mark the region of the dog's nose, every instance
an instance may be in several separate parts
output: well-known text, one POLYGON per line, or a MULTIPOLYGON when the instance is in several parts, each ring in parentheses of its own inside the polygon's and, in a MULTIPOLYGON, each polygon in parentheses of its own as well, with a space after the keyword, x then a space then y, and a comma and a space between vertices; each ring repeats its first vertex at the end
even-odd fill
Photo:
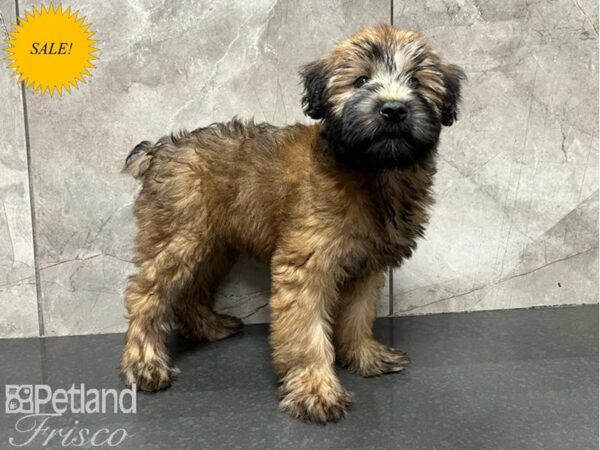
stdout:
POLYGON ((403 102, 397 101, 386 101, 382 106, 380 110, 380 114, 388 121, 394 122, 398 122, 404 120, 408 114, 408 110, 406 106, 403 102))

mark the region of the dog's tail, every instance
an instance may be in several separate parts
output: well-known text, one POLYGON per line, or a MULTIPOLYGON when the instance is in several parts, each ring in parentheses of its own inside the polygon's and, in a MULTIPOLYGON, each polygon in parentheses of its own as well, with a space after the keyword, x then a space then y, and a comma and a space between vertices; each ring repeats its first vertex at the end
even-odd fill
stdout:
POLYGON ((122 171, 127 172, 137 179, 141 179, 149 166, 153 155, 152 151, 156 145, 149 141, 143 141, 134 147, 126 158, 125 165, 122 171))

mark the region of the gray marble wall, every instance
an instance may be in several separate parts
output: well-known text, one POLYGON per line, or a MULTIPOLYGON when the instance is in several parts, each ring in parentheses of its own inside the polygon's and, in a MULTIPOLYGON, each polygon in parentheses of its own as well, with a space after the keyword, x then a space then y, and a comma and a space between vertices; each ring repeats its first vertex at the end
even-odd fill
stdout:
MULTIPOLYGON (((69 95, 49 97, 26 92, 26 114, 19 87, 4 69, 0 75, 0 91, 7 99, 0 108, 0 128, 4 133, 0 167, 0 336, 59 335, 123 331, 123 292, 127 275, 131 273, 133 222, 131 207, 138 185, 120 172, 125 154, 140 140, 153 139, 180 127, 190 128, 238 115, 281 124, 304 119, 299 103, 298 66, 323 54, 333 42, 366 25, 392 21, 390 0, 352 1, 289 0, 164 2, 147 0, 93 2, 84 0, 71 2, 93 25, 100 50, 92 79, 69 95), (24 126, 28 124, 29 162, 24 126)), ((582 0, 488 2, 469 0, 451 2, 394 2, 393 23, 423 30, 449 59, 464 66, 469 75, 462 120, 445 134, 441 150, 442 161, 437 182, 438 200, 428 234, 414 258, 393 274, 393 314, 437 312, 597 302, 598 271, 597 4, 582 0)), ((254 323, 268 320, 268 269, 243 259, 226 279, 218 295, 218 307, 254 323)), ((7 21, 14 20, 15 3, 0 0, 0 7, 7 21)), ((390 309, 387 285, 382 291, 380 313, 385 316, 390 309)), ((25 10, 39 2, 28 0, 18 4, 25 10)))
POLYGON ((469 77, 465 92, 462 119, 444 135, 437 186, 437 202, 427 236, 413 259, 394 273, 394 314, 415 314, 567 304, 594 303, 598 301, 598 3, 594 0, 465 0, 454 2, 429 0, 421 2, 394 2, 394 25, 422 30, 451 59, 464 67, 469 77))
MULTIPOLYGON (((0 72, 0 95, 2 99, 0 110, 0 290, 0 337, 34 336, 38 334, 38 305, 37 301, 29 178, 29 168, 25 135, 24 111, 20 87, 4 66, 0 72)), ((16 19, 16 7, 14 1, 0 0, 0 9, 6 22, 13 23, 16 19)), ((0 45, 2 51, 6 47, 3 35, 0 45)))

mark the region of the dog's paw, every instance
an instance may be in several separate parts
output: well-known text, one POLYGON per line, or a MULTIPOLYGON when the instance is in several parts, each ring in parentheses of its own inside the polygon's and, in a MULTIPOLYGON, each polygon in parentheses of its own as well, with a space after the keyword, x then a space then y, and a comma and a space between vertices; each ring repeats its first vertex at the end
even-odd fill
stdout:
POLYGON ((197 341, 205 341, 212 342, 224 339, 239 332, 243 328, 243 323, 239 318, 228 315, 216 313, 209 317, 201 317, 195 318, 196 322, 183 321, 180 325, 180 331, 183 336, 189 339, 197 341))
POLYGON ((345 352, 340 357, 342 364, 346 366, 350 372, 358 374, 367 377, 402 371, 410 361, 406 354, 396 349, 384 345, 374 340, 372 340, 345 352))
POLYGON ((158 391, 168 388, 173 382, 179 373, 178 369, 155 363, 149 363, 137 362, 121 366, 121 372, 126 384, 129 386, 136 384, 138 389, 145 391, 158 391))
POLYGON ((324 395, 321 393, 289 393, 280 401, 280 409, 294 417, 306 422, 312 422, 324 424, 328 422, 336 422, 345 417, 347 411, 351 405, 352 401, 352 397, 349 392, 342 390, 342 392, 331 395, 324 395))
POLYGON ((294 417, 306 422, 311 422, 324 424, 328 422, 336 422, 344 417, 352 402, 352 394, 341 387, 336 378, 330 376, 320 377, 317 371, 311 374, 306 372, 302 375, 287 377, 281 389, 282 399, 280 403, 280 409, 294 417))

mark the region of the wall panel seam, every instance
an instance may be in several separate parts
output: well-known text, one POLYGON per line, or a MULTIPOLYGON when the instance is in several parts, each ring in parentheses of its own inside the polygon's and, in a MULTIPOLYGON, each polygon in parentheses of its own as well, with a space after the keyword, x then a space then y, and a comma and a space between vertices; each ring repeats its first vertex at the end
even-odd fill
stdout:
MULTIPOLYGON (((23 109, 23 117, 25 141, 27 161, 27 169, 29 190, 29 194, 32 234, 32 241, 34 261, 34 269, 36 288, 36 300, 38 320, 38 333, 40 337, 45 335, 43 312, 41 302, 42 300, 42 294, 40 278, 39 255, 37 241, 37 229, 35 205, 35 200, 33 182, 33 173, 32 173, 30 136, 26 96, 26 90, 25 81, 20 83, 21 96, 23 109)), ((16 21, 19 25, 19 1, 15 0, 16 21)))
MULTIPOLYGON (((388 316, 394 316, 394 294, 393 267, 390 267, 388 271, 388 316)), ((389 22, 393 27, 394 23, 393 17, 394 11, 394 0, 390 0, 390 18, 389 22)))

